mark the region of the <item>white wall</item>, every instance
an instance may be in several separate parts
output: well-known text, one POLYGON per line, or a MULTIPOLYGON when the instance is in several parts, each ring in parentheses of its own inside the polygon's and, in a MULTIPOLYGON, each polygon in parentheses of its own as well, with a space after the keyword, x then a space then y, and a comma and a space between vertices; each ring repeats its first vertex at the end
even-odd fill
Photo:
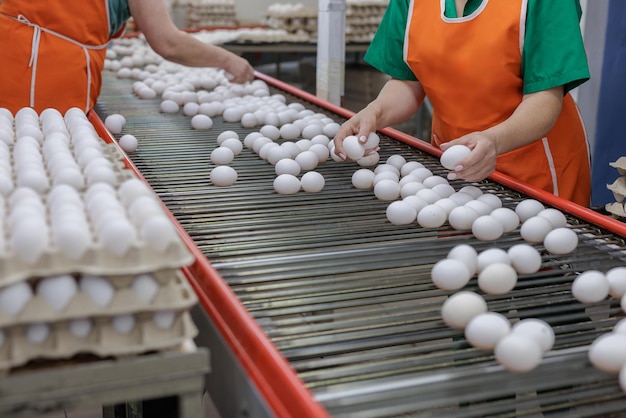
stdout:
POLYGON ((302 0, 298 1, 276 0, 235 0, 235 4, 237 16, 241 24, 245 25, 248 24, 255 24, 259 22, 263 14, 271 4, 279 3, 282 4, 296 4, 301 3, 303 6, 317 10, 318 6, 318 0, 302 0))

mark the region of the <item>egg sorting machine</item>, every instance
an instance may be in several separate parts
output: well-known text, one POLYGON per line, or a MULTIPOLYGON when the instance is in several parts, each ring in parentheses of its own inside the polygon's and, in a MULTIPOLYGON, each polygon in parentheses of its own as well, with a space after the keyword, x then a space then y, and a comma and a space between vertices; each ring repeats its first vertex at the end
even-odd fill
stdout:
MULTIPOLYGON (((626 409, 626 396, 620 388, 617 376, 597 370, 588 362, 587 349, 597 336, 609 332, 623 314, 617 300, 608 299, 596 304, 582 304, 571 296, 571 283, 578 273, 593 269, 604 271, 624 263, 626 226, 615 220, 534 189, 498 173, 477 185, 482 191, 496 194, 510 209, 525 198, 534 198, 565 213, 580 239, 575 252, 559 257, 542 250, 542 269, 534 274, 521 276, 514 291, 502 296, 484 295, 490 311, 500 312, 511 320, 528 317, 542 318, 552 325, 557 338, 554 347, 534 371, 515 375, 497 364, 492 354, 472 348, 464 339, 462 332, 445 326, 440 316, 441 303, 452 293, 437 289, 430 280, 431 266, 457 244, 468 243, 479 251, 493 247, 505 249, 523 241, 518 230, 486 243, 446 225, 434 229, 393 225, 385 219, 386 202, 378 201, 371 191, 357 190, 350 183, 357 164, 328 161, 316 168, 327 179, 323 192, 280 196, 273 190, 274 168, 246 148, 231 165, 239 174, 236 184, 222 189, 210 184, 210 153, 215 147, 218 133, 233 129, 242 137, 254 130, 216 118, 210 131, 193 131, 188 116, 159 114, 158 100, 139 100, 131 94, 130 83, 106 73, 104 88, 93 121, 119 111, 127 117, 126 130, 141 139, 139 149, 131 155, 132 166, 145 178, 171 212, 198 259, 186 272, 201 302, 194 315, 200 330, 199 344, 210 346, 212 362, 206 385, 222 416, 339 417, 381 417, 404 416, 434 417, 539 416, 616 417, 626 409)), ((381 162, 394 153, 423 163, 436 174, 446 175, 437 158, 439 152, 424 142, 390 129, 381 131, 381 162)), ((256 73, 276 93, 341 122, 352 113, 263 74, 256 73)), ((457 190, 468 183, 452 181, 457 190)), ((474 279, 466 288, 477 290, 474 279)))

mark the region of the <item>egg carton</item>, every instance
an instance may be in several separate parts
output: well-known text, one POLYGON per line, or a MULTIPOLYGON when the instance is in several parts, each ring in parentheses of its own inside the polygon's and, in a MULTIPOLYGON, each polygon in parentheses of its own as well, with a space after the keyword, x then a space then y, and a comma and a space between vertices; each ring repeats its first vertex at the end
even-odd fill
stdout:
POLYGON ((162 270, 148 274, 113 276, 109 277, 69 275, 63 276, 59 282, 49 281, 46 287, 40 286, 46 278, 20 283, 20 285, 36 289, 32 297, 21 306, 17 300, 27 300, 14 292, 3 295, 4 289, 0 289, 0 328, 8 326, 30 323, 63 321, 76 318, 95 317, 108 317, 127 314, 176 311, 188 309, 197 303, 195 294, 179 270, 162 270), (81 279, 86 279, 81 285, 81 279))
POLYGON ((612 184, 607 184, 607 188, 612 191, 613 195, 617 202, 622 202, 626 194, 626 176, 621 176, 616 179, 612 184))
POLYGON ((610 162, 609 165, 612 167, 616 168, 619 174, 622 175, 626 175, 626 157, 620 157, 619 159, 614 162, 610 162))
POLYGON ((12 368, 22 366, 33 360, 54 360, 69 359, 79 354, 90 354, 102 357, 119 357, 172 349, 197 335, 198 330, 187 311, 177 311, 172 323, 167 327, 159 326, 154 320, 152 313, 145 312, 135 316, 136 322, 133 328, 125 334, 115 329, 111 317, 101 317, 93 318, 91 331, 82 337, 71 331, 71 321, 62 321, 51 323, 48 334, 37 342, 28 335, 29 325, 16 325, 3 329, 3 340, 0 346, 0 371, 7 372, 12 368))
POLYGON ((617 216, 622 218, 626 218, 626 213, 624 209, 624 204, 621 202, 610 202, 605 205, 605 210, 610 213, 617 216))

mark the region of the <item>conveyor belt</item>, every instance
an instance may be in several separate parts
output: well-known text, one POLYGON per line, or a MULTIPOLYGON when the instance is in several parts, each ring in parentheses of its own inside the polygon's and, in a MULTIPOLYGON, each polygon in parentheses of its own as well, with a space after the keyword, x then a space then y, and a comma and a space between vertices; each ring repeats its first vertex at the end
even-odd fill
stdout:
MULTIPOLYGON (((495 246, 505 249, 523 240, 516 231, 493 242, 483 242, 447 226, 435 229, 391 225, 384 216, 387 203, 377 200, 371 191, 356 190, 351 184, 351 175, 359 166, 328 161, 317 168, 327 181, 322 193, 280 196, 273 191, 274 168, 246 148, 231 164, 240 177, 233 187, 215 188, 209 183, 210 153, 216 146, 216 136, 225 129, 239 131, 241 138, 253 130, 216 118, 210 131, 194 131, 187 116, 159 114, 157 100, 139 100, 131 94, 130 82, 105 74, 105 85, 96 111, 102 119, 109 113, 120 112, 128 118, 125 130, 139 137, 140 147, 130 158, 239 301, 316 400, 332 416, 378 417, 387 416, 453 417, 516 416, 619 416, 626 408, 626 396, 619 388, 617 377, 594 369, 587 360, 587 346, 599 335, 610 331, 622 312, 616 300, 584 305, 571 298, 570 285, 576 274, 591 269, 605 270, 624 263, 624 230, 609 221, 610 229, 594 221, 603 218, 587 209, 566 211, 569 223, 579 231, 580 243, 575 253, 557 257, 543 252, 543 270, 520 278, 516 289, 504 296, 485 296, 489 308, 512 319, 538 317, 550 322, 556 333, 556 345, 536 370, 525 374, 511 374, 496 364, 492 355, 470 347, 459 332, 444 325, 440 315, 441 304, 450 293, 439 290, 430 281, 430 267, 458 243, 471 243, 478 251, 495 246)), ((381 161, 395 153, 421 162, 437 174, 444 174, 435 156, 384 134, 381 139, 381 161)), ((476 185, 499 196, 511 209, 533 190, 520 185, 520 191, 488 179, 476 185)), ((344 116, 310 101, 310 97, 276 83, 275 91, 341 122, 344 116)), ((457 190, 467 182, 452 182, 457 190)), ((476 291, 475 280, 467 288, 476 291)), ((546 201, 562 204, 559 198, 546 201)))

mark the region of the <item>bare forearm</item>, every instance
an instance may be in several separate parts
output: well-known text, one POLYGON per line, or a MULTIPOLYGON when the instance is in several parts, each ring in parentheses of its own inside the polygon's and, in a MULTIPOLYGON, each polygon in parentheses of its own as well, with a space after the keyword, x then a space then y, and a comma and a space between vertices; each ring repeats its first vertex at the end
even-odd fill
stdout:
POLYGON ((394 79, 390 79, 383 87, 375 100, 370 103, 367 107, 375 112, 377 124, 376 129, 387 127, 394 124, 402 122, 410 118, 417 110, 423 102, 425 96, 424 91, 420 83, 416 81, 405 81, 394 79))
POLYGON ((484 131, 484 134, 492 136, 495 140, 497 155, 500 155, 528 144, 544 136, 552 128, 560 113, 562 105, 563 93, 563 86, 527 95, 523 99, 519 106, 507 120, 498 125, 484 131))

